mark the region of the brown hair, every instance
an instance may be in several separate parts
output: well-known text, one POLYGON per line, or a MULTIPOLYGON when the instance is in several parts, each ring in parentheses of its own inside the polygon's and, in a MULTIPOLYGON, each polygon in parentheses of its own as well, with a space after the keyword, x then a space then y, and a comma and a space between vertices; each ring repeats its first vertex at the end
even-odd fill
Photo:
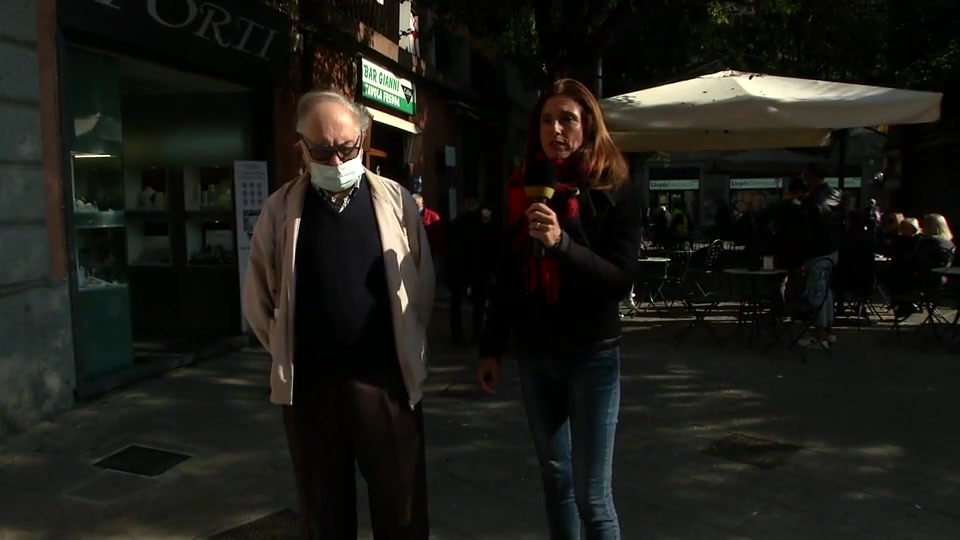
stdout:
POLYGON ((543 152, 539 134, 542 109, 547 101, 554 96, 563 95, 577 102, 582 108, 581 120, 584 137, 583 144, 577 151, 580 157, 584 179, 591 188, 603 190, 614 190, 624 185, 628 181, 629 171, 627 162, 613 141, 605 125, 599 103, 590 91, 581 83, 573 79, 565 78, 556 81, 543 91, 534 108, 529 121, 526 154, 526 161, 530 162, 538 154, 543 152))

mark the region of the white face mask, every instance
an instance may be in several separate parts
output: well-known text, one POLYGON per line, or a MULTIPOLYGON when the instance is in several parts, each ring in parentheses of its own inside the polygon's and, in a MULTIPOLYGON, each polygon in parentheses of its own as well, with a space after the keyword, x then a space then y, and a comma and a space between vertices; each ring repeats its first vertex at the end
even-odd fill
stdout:
POLYGON ((349 189, 356 185, 364 173, 361 150, 356 157, 340 164, 335 166, 315 162, 311 162, 311 181, 314 186, 327 192, 338 193, 349 189))

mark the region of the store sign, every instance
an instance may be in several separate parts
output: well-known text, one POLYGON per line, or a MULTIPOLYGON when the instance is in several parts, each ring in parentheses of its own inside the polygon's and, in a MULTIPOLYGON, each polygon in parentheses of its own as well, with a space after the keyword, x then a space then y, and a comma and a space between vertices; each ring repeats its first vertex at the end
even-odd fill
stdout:
POLYGON ((700 180, 649 180, 649 189, 652 191, 684 191, 699 190, 700 180))
MULTIPOLYGON (((848 177, 844 179, 843 185, 843 189, 860 189, 862 186, 862 178, 848 177)), ((836 189, 840 189, 840 183, 839 178, 833 177, 829 178, 826 178, 825 181, 828 185, 836 189)))
POLYGON ((398 77, 393 73, 362 57, 361 61, 362 81, 362 88, 361 93, 363 97, 410 115, 414 115, 416 111, 416 95, 415 88, 412 82, 398 77))
POLYGON ((250 70, 252 63, 257 66, 285 66, 288 58, 291 22, 285 15, 261 3, 235 0, 71 0, 57 3, 60 23, 64 28, 102 36, 107 39, 205 64, 215 63, 220 69, 250 70))
POLYGON ((730 179, 730 190, 761 189, 778 189, 782 188, 782 179, 776 178, 753 178, 749 179, 730 179))
POLYGON ((862 178, 844 178, 844 189, 858 189, 862 187, 862 178))

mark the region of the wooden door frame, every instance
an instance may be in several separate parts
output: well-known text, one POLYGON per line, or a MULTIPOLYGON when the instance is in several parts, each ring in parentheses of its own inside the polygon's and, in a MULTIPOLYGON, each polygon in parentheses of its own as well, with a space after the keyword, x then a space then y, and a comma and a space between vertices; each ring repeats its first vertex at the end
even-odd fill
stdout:
POLYGON ((367 152, 365 158, 366 163, 365 165, 367 169, 370 169, 370 157, 384 158, 388 158, 388 154, 380 149, 370 148, 367 152))

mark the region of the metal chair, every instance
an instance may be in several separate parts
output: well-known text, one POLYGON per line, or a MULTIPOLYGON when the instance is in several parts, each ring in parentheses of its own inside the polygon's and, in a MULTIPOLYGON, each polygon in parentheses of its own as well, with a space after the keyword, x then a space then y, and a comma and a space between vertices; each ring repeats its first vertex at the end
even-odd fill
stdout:
POLYGON ((698 327, 707 331, 719 346, 725 342, 707 318, 723 301, 723 289, 722 276, 719 265, 723 251, 722 241, 716 240, 707 247, 699 250, 690 256, 687 273, 688 279, 684 281, 687 290, 682 299, 683 304, 687 312, 694 316, 694 320, 678 332, 674 339, 677 347, 698 327), (702 257, 702 266, 693 262, 702 257))

